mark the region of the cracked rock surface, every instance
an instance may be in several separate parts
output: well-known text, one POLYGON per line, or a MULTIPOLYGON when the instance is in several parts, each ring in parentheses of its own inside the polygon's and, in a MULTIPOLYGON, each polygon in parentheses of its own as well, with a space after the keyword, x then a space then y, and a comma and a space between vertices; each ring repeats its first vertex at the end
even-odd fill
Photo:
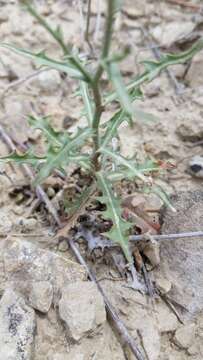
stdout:
POLYGON ((19 294, 15 292, 11 289, 6 289, 0 303, 0 358, 7 360, 32 360, 32 352, 34 344, 34 337, 36 325, 35 314, 34 310, 26 304, 23 298, 19 294))

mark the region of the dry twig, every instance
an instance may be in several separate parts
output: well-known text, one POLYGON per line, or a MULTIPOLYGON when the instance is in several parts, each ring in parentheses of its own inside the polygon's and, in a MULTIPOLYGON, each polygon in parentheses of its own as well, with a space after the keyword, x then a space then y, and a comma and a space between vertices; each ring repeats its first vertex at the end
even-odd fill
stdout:
POLYGON ((95 28, 94 35, 93 37, 95 43, 98 39, 98 36, 100 28, 101 22, 101 6, 100 1, 102 0, 97 0, 97 12, 96 23, 95 28))
POLYGON ((200 11, 202 10, 202 6, 198 4, 194 4, 190 2, 190 3, 183 0, 165 0, 168 2, 172 4, 178 5, 184 7, 188 8, 195 11, 200 11))
POLYGON ((88 0, 87 14, 86 19, 86 27, 84 35, 84 38, 88 45, 91 51, 93 51, 92 45, 91 42, 89 38, 90 27, 91 13, 91 4, 92 0, 88 0))
MULTIPOLYGON (((203 231, 198 231, 194 232, 189 232, 174 234, 168 234, 154 235, 150 235, 150 238, 157 241, 166 240, 173 240, 183 238, 201 237, 203 237, 203 231)), ((133 235, 129 237, 129 240, 135 242, 143 240, 146 240, 145 234, 141 234, 143 235, 133 235)))
POLYGON ((119 317, 109 301, 107 297, 92 271, 91 271, 83 258, 80 253, 78 248, 72 239, 69 239, 68 241, 71 248, 80 264, 83 265, 90 279, 96 284, 98 289, 102 295, 104 300, 107 312, 110 319, 113 323, 115 326, 117 331, 118 331, 126 345, 128 345, 132 352, 135 356, 137 360, 144 360, 144 359, 134 340, 130 335, 125 325, 119 317))
POLYGON ((0 100, 2 101, 9 90, 10 91, 12 89, 17 87, 25 82, 26 82, 37 76, 41 73, 46 71, 50 71, 51 70, 47 68, 43 68, 35 71, 24 77, 12 82, 6 87, 1 95, 0 100))

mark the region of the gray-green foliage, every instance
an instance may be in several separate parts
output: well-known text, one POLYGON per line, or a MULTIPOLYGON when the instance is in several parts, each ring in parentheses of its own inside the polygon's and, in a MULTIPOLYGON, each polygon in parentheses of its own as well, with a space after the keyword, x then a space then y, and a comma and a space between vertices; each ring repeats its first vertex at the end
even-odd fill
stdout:
MULTIPOLYGON (((187 61, 203 48, 203 39, 199 40, 188 50, 179 54, 164 54, 159 61, 144 61, 145 71, 134 77, 129 83, 125 84, 119 66, 119 62, 126 54, 110 54, 110 48, 115 14, 122 4, 121 0, 107 0, 107 13, 101 55, 98 61, 94 60, 94 64, 88 63, 88 67, 81 59, 79 54, 75 54, 66 44, 60 27, 53 29, 37 12, 30 4, 28 0, 21 1, 30 13, 50 34, 59 44, 63 52, 63 59, 52 59, 43 52, 33 53, 29 50, 21 49, 13 45, 2 43, 1 47, 11 50, 34 61, 39 65, 57 70, 64 73, 78 81, 79 88, 78 93, 84 104, 84 113, 87 119, 87 126, 73 134, 66 132, 59 132, 53 129, 47 117, 39 117, 29 116, 28 121, 33 128, 41 130, 46 140, 46 151, 41 155, 37 154, 36 150, 32 148, 28 152, 20 154, 16 152, 1 158, 3 162, 30 163, 36 171, 35 185, 41 183, 56 169, 65 172, 69 164, 75 163, 91 175, 92 181, 96 182, 98 191, 103 194, 97 198, 101 203, 106 205, 106 209, 102 214, 105 219, 111 219, 113 224, 110 230, 106 234, 110 239, 120 244, 128 262, 132 261, 131 255, 128 244, 128 232, 132 225, 122 218, 121 202, 115 193, 114 184, 122 179, 128 179, 142 184, 143 190, 155 192, 170 206, 168 199, 162 190, 153 183, 151 185, 151 174, 160 170, 157 161, 148 160, 143 164, 139 164, 135 158, 129 159, 122 156, 119 152, 114 150, 111 145, 113 138, 118 137, 118 128, 125 121, 131 126, 134 119, 153 120, 153 116, 135 107, 135 100, 142 97, 141 85, 149 82, 157 76, 163 70, 169 66, 187 61), (105 124, 100 125, 101 115, 107 106, 113 102, 117 102, 117 110, 105 124), (107 94, 102 91, 101 80, 103 72, 106 72, 109 82, 113 84, 114 92, 107 94), (92 154, 85 153, 83 149, 87 141, 92 144, 92 154), (150 174, 150 183, 147 179, 150 174), (96 71, 92 71, 96 65, 96 71)), ((83 201, 88 199, 92 192, 87 187, 82 195, 70 209, 71 216, 78 209, 83 201)))

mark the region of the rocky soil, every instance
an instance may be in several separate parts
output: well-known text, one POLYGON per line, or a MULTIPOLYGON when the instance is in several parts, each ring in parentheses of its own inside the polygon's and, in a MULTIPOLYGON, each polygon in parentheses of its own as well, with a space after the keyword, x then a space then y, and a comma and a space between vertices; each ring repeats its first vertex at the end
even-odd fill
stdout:
MULTIPOLYGON (((135 359, 134 355, 122 344, 108 320, 103 299, 95 284, 89 281, 83 267, 79 265, 70 250, 66 241, 60 241, 54 236, 55 228, 51 217, 43 206, 39 207, 29 180, 19 167, 0 164, 0 360, 114 360, 135 359)), ((159 291, 159 295, 152 298, 131 288, 113 267, 96 256, 92 265, 96 271, 99 282, 132 336, 136 341, 145 359, 150 360, 201 360, 203 356, 203 245, 201 237, 189 240, 181 239, 163 242, 144 252, 151 261, 147 268, 149 278, 159 291), (156 246, 158 254, 155 258, 156 246)), ((169 74, 165 73, 144 87, 145 100, 136 102, 139 108, 152 113, 158 118, 155 122, 143 123, 137 119, 132 130, 124 124, 119 132, 122 153, 129 156, 135 153, 140 160, 149 156, 168 161, 175 165, 160 178, 159 183, 172 197, 172 202, 178 213, 173 214, 170 209, 164 210, 162 232, 169 233, 203 230, 203 152, 202 148, 203 134, 203 50, 189 64, 174 66, 169 74)), ((42 145, 40 132, 29 129, 25 116, 32 111, 38 114, 51 115, 53 125, 59 129, 83 124, 84 120, 80 115, 82 104, 78 98, 71 96, 76 87, 74 83, 54 70, 39 72, 31 61, 0 49, 0 123, 20 149, 37 142, 40 149, 42 145)), ((127 44, 131 46, 131 54, 120 64, 126 81, 142 68, 140 61, 154 56, 151 45, 162 52, 184 50, 203 33, 203 17, 199 6, 202 2, 193 0, 194 7, 181 7, 168 1, 125 0, 123 11, 116 23, 117 40, 114 44, 115 49, 127 44)), ((15 0, 2 1, 0 3, 0 40, 35 51, 46 49, 50 55, 61 56, 59 48, 50 37, 19 5, 15 0)), ((66 40, 86 52, 88 47, 83 40, 84 19, 80 14, 80 1, 35 0, 35 4, 41 14, 51 22, 62 26, 66 40)), ((60 181, 53 178, 45 181, 44 188, 52 203, 57 207, 60 194, 60 181)), ((97 0, 93 1, 91 29, 95 48, 100 45, 101 31, 95 32, 97 0)), ((100 1, 101 27, 104 21, 104 1, 100 1)), ((6 145, 0 141, 0 155, 8 153, 6 145)), ((111 114, 109 109, 104 116, 105 121, 111 114)), ((80 243, 83 254, 85 248, 80 243)))

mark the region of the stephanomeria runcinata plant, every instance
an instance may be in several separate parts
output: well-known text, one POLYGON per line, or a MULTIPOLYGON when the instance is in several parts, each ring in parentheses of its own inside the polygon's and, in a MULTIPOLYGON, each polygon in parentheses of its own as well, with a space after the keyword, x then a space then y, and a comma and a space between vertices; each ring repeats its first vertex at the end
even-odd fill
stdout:
MULTIPOLYGON (((128 52, 124 50, 122 54, 114 54, 110 51, 115 17, 121 6, 121 1, 115 0, 107 0, 106 21, 100 55, 98 59, 89 60, 87 65, 80 55, 67 46, 60 27, 52 28, 37 12, 28 0, 21 1, 26 8, 60 45, 64 56, 61 60, 50 58, 44 52, 36 53, 5 43, 0 44, 0 46, 33 60, 38 64, 65 73, 77 82, 79 89, 78 93, 82 98, 87 121, 87 125, 73 134, 66 131, 56 131, 49 123, 48 117, 39 117, 29 116, 28 120, 31 126, 42 131, 46 139, 47 145, 45 153, 41 156, 37 156, 33 148, 23 154, 13 153, 1 158, 3 162, 30 163, 36 171, 35 185, 41 183, 56 169, 65 172, 68 165, 74 163, 90 175, 92 182, 100 194, 96 199, 105 206, 105 211, 101 211, 104 219, 110 219, 113 225, 105 235, 113 241, 120 244, 128 263, 132 263, 132 256, 129 249, 128 238, 129 231, 133 224, 123 219, 122 214, 121 199, 115 194, 115 185, 124 179, 137 183, 141 190, 156 193, 173 209, 166 195, 156 184, 152 175, 162 169, 157 161, 148 160, 143 164, 139 164, 135 158, 126 158, 117 150, 112 147, 112 139, 118 137, 118 128, 126 120, 130 127, 135 118, 146 119, 153 117, 135 108, 134 102, 142 97, 141 85, 149 82, 159 75, 161 71, 172 65, 183 63, 189 60, 199 51, 203 48, 203 40, 199 40, 187 51, 177 54, 165 54, 157 61, 143 61, 145 69, 142 74, 133 77, 129 83, 125 84, 119 69, 119 63, 128 52), (112 102, 117 103, 117 110, 110 119, 101 125, 101 115, 112 102), (108 94, 103 90, 101 82, 104 73, 106 73, 108 80, 112 85, 114 91, 108 94), (91 155, 83 150, 87 141, 92 144, 91 155)), ((93 194, 90 185, 77 200, 75 210, 93 194)))

